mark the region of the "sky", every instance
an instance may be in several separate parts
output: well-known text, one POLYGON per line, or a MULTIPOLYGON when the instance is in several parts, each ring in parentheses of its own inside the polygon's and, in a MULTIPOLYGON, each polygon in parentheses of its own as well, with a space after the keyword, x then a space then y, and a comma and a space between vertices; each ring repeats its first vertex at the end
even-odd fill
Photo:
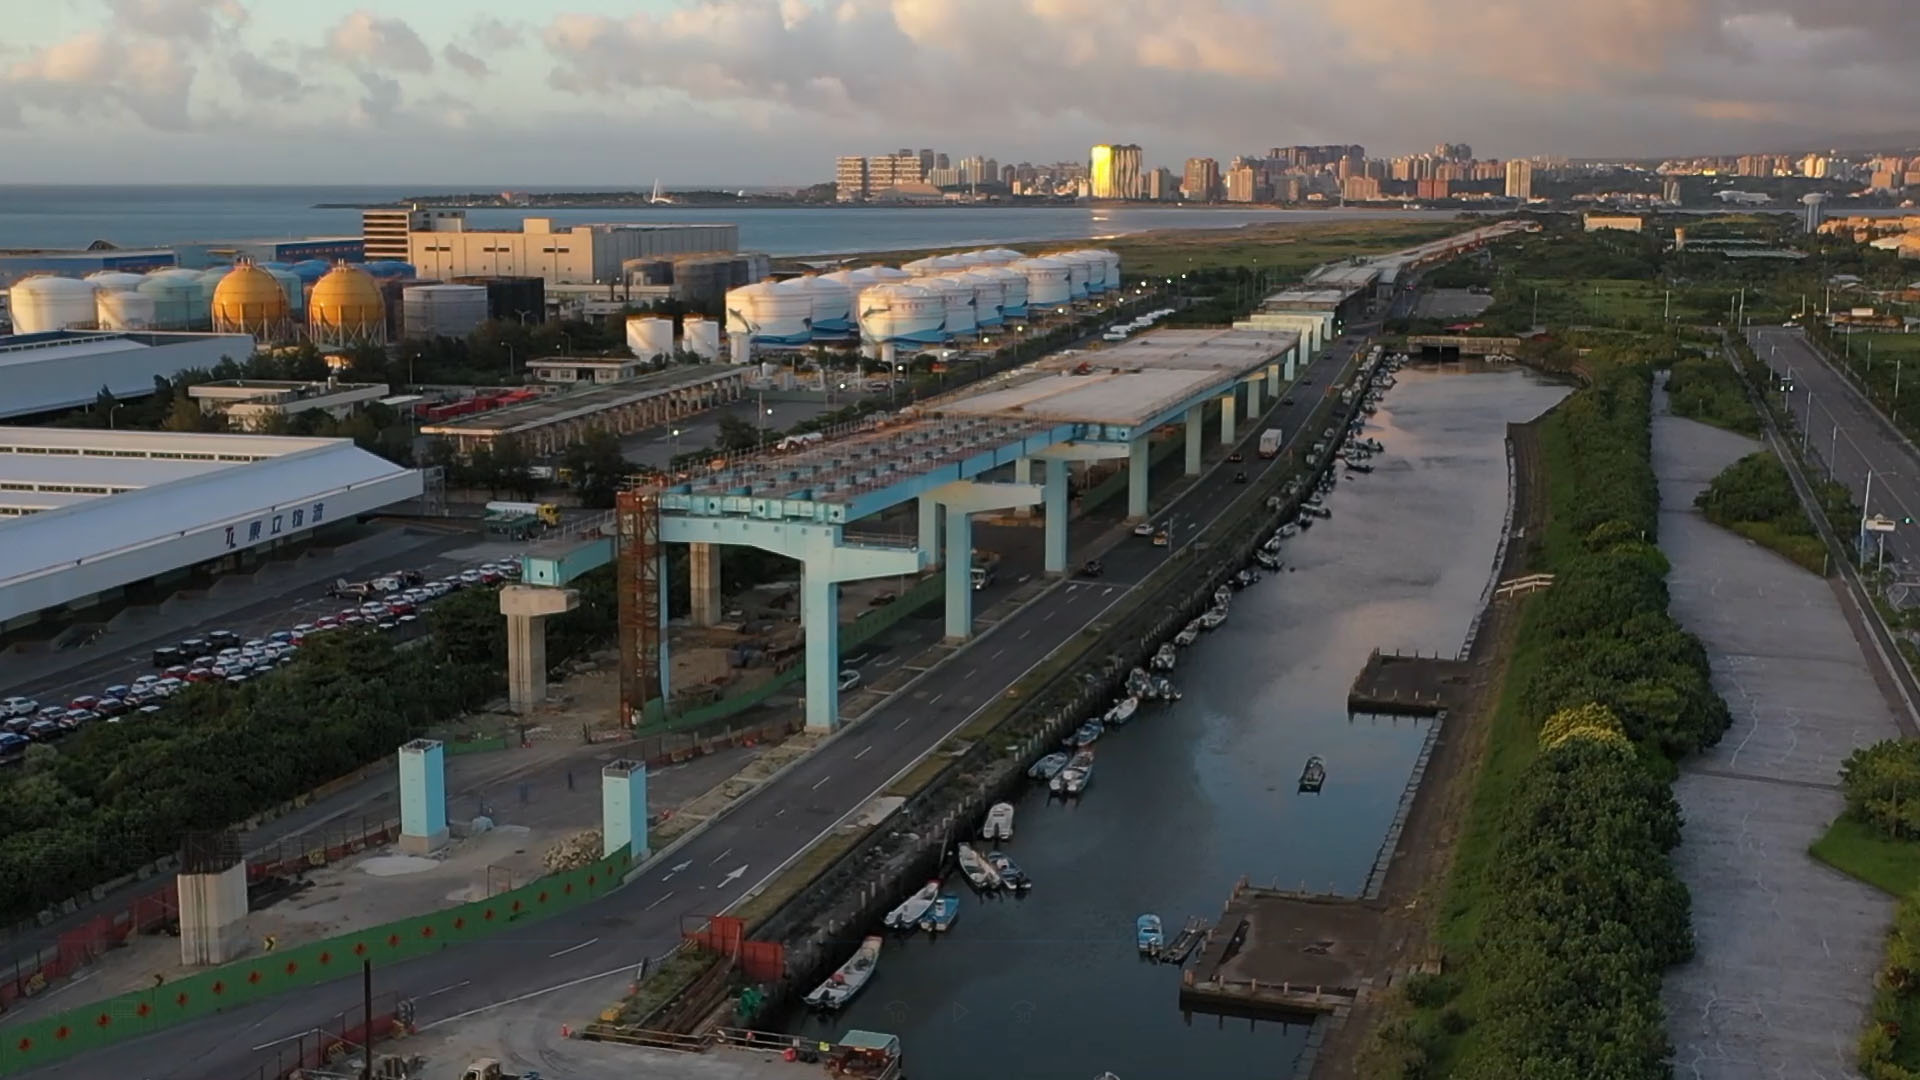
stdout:
POLYGON ((1920 23, 1911 0, 0 0, 0 183, 472 183, 479 191, 511 186, 785 185, 831 180, 834 156, 924 147, 1009 162, 1083 159, 1092 142, 1138 142, 1148 163, 1177 169, 1187 156, 1227 157, 1292 143, 1360 143, 1382 156, 1468 141, 1480 156, 1636 157, 1843 145, 1920 130, 1920 23))

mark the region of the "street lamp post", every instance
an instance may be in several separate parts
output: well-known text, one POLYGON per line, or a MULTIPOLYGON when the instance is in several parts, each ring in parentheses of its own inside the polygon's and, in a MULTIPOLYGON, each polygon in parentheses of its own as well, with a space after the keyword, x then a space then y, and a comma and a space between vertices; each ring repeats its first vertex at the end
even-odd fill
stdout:
POLYGON ((1835 474, 1837 450, 1837 436, 1838 426, 1836 420, 1831 427, 1829 454, 1827 458, 1827 467, 1829 483, 1835 479, 1835 474))
POLYGON ((679 442, 682 431, 679 427, 671 428, 672 444, 672 448, 669 466, 670 471, 678 466, 674 465, 679 455, 679 442))
POLYGON ((510 342, 502 341, 502 345, 507 352, 509 359, 509 379, 513 378, 517 367, 517 360, 514 348, 510 342))
POLYGON ((1901 368, 1904 357, 1896 356, 1896 374, 1893 387, 1892 418, 1897 424, 1901 377, 1901 368))
POLYGON ((1811 427, 1811 416, 1813 405, 1814 394, 1809 385, 1807 397, 1805 420, 1802 426, 1802 442, 1801 453, 1806 454, 1807 442, 1811 427))

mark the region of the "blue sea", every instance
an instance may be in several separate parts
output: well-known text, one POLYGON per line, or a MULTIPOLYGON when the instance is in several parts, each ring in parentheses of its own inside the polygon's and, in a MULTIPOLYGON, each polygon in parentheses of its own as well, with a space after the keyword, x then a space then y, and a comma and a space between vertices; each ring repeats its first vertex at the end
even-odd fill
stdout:
MULTIPOLYGON (((1345 219, 1446 218, 1453 212, 1364 209, 1290 210, 1201 207, 1103 208, 1080 207, 800 208, 622 207, 599 209, 536 210, 484 209, 469 211, 470 220, 480 227, 517 225, 524 216, 547 216, 562 224, 609 221, 720 222, 739 224, 742 249, 787 255, 1092 239, 1159 229, 1234 228, 1250 224, 1345 219)), ((99 239, 121 247, 158 247, 199 242, 360 235, 358 210, 316 208, 321 203, 381 203, 412 195, 456 193, 472 189, 358 186, 154 186, 0 185, 0 249, 83 247, 99 239)))

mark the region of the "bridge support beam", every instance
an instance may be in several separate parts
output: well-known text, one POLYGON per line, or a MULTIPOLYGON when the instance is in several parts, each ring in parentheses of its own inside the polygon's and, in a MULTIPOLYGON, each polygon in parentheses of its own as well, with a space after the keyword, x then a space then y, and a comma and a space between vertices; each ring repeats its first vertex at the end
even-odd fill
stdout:
POLYGON ((415 739, 401 746, 397 755, 401 819, 400 847, 403 852, 419 855, 431 854, 446 844, 449 837, 445 790, 444 745, 439 740, 415 739))
MULTIPOLYGON (((1270 397, 1278 401, 1282 392, 1282 383, 1281 364, 1273 363, 1266 368, 1267 388, 1270 397)), ((1288 351, 1286 363, 1291 364, 1292 349, 1288 351)))
POLYGON ((806 725, 808 730, 826 732, 836 730, 840 721, 838 710, 839 680, 838 614, 839 584, 827 567, 816 567, 811 561, 802 567, 801 606, 805 653, 806 725))
POLYGON ((1235 426, 1237 395, 1231 390, 1219 399, 1221 411, 1221 445, 1230 446, 1234 443, 1236 436, 1235 426))
POLYGON ((1201 472, 1204 431, 1204 405, 1196 405, 1189 408, 1185 415, 1185 476, 1197 476, 1201 472))
POLYGON ((1259 417, 1263 412, 1261 397, 1262 384, 1257 378, 1244 382, 1247 395, 1247 414, 1250 421, 1259 417))
MULTIPOLYGON (((1032 470, 1034 459, 1029 457, 1020 457, 1015 460, 1013 470, 1013 478, 1015 483, 1024 485, 1033 483, 1032 470)), ((1032 507, 1023 505, 1014 508, 1015 516, 1024 517, 1031 516, 1032 507)))
POLYGON ((603 822, 603 858, 631 845, 632 864, 637 865, 649 856, 647 797, 647 767, 643 761, 621 759, 608 763, 602 770, 603 822))
POLYGON ((1149 514, 1151 446, 1148 435, 1143 433, 1129 442, 1127 474, 1128 480, 1128 519, 1143 519, 1149 514))
POLYGON ((1067 567, 1069 520, 1068 495, 1068 462, 1057 460, 1044 461, 1045 476, 1044 489, 1044 571, 1050 574, 1064 574, 1067 567))
POLYGON ((722 603, 721 584, 721 560, 719 547, 711 543, 695 543, 690 545, 690 616, 692 624, 697 627, 712 627, 720 621, 722 603))
POLYGON ((937 565, 940 561, 939 503, 929 496, 923 495, 916 499, 918 520, 918 548, 927 554, 928 565, 937 565))
POLYGON ((964 640, 972 636, 972 581, 973 555, 971 539, 971 517, 972 513, 1034 505, 1044 499, 1042 488, 1027 483, 1003 484, 960 481, 935 488, 929 495, 941 504, 945 512, 945 540, 947 560, 945 566, 945 632, 948 640, 964 640))
POLYGON ((507 622, 509 701, 514 712, 528 714, 545 701, 547 682, 545 623, 546 618, 578 607, 579 595, 577 590, 515 584, 500 589, 500 609, 507 622))

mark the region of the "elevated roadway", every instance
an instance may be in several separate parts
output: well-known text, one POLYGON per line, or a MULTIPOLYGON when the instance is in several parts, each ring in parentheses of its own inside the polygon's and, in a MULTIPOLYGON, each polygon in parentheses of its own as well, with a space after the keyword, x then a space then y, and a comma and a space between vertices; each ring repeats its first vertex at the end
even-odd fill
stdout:
MULTIPOLYGON (((1097 580, 1070 579, 1002 623, 760 789, 680 847, 644 867, 634 883, 560 918, 374 972, 374 993, 413 998, 421 1027, 478 1015, 515 1017, 514 1006, 585 987, 610 1000, 642 960, 659 956, 678 942, 682 916, 717 914, 761 885, 819 836, 847 818, 1002 694, 1026 672, 1102 615, 1224 509, 1239 490, 1232 473, 1260 474, 1276 465, 1250 454, 1243 464, 1216 464, 1154 516, 1175 524, 1175 545, 1163 549, 1132 539, 1102 553, 1106 574, 1097 580)), ((273 1046, 359 1010, 360 982, 350 979, 296 995, 270 999, 19 1075, 67 1080, 228 1080, 254 1077, 273 1046)), ((1283 428, 1289 448, 1308 436, 1300 430, 1320 394, 1314 391, 1274 406, 1260 421, 1283 428)), ((1324 388, 1362 341, 1347 338, 1305 365, 1303 375, 1324 388)))

